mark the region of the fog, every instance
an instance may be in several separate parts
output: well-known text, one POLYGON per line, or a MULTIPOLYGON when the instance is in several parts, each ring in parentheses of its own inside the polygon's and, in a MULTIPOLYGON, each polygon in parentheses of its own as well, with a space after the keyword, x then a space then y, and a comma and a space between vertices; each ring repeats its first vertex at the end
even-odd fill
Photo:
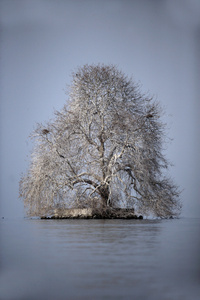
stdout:
POLYGON ((160 101, 166 112, 164 120, 167 124, 167 135, 174 140, 168 144, 166 155, 174 165, 170 170, 172 176, 182 191, 181 197, 183 202, 183 216, 196 217, 200 213, 199 188, 200 177, 199 168, 200 159, 199 124, 200 63, 199 59, 200 47, 200 2, 196 0, 109 0, 105 1, 87 0, 83 1, 63 0, 36 0, 32 1, 22 0, 15 1, 7 0, 1 0, 0 7, 1 34, 0 43, 0 146, 0 181, 1 217, 24 217, 23 202, 18 199, 18 187, 21 174, 27 170, 32 144, 28 137, 37 122, 45 122, 54 116, 52 111, 61 109, 67 99, 65 92, 71 80, 70 75, 77 67, 87 63, 96 63, 115 64, 125 73, 141 84, 142 91, 150 94, 160 101))

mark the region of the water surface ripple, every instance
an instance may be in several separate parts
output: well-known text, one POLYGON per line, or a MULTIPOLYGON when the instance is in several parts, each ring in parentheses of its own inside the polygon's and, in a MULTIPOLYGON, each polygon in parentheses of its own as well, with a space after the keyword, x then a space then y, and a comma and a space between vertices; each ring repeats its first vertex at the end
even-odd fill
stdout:
POLYGON ((200 231, 200 219, 156 220, 31 220, 27 219, 21 220, 6 220, 1 220, 1 261, 0 284, 0 299, 4 300, 43 299, 136 299, 152 300, 161 299, 165 300, 188 299, 195 300, 200 299, 200 231))

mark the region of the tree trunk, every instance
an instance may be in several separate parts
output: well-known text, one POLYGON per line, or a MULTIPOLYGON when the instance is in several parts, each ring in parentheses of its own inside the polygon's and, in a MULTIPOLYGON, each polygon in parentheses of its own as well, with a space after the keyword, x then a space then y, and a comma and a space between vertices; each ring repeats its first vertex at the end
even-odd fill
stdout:
POLYGON ((109 206, 109 187, 105 185, 102 185, 99 189, 100 194, 102 202, 102 208, 105 208, 109 206))

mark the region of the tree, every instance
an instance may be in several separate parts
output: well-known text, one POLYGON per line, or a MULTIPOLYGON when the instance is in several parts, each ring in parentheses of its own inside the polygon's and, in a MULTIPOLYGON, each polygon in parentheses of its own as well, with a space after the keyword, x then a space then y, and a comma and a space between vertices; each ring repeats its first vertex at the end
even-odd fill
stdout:
POLYGON ((28 210, 29 215, 36 215, 49 214, 56 208, 69 208, 73 207, 82 208, 88 207, 97 208, 103 211, 107 207, 117 207, 134 208, 140 213, 146 214, 150 212, 160 217, 176 216, 180 210, 179 193, 178 188, 166 174, 169 164, 163 155, 164 131, 165 127, 161 121, 161 110, 159 104, 150 97, 143 95, 140 91, 139 86, 126 76, 113 65, 85 65, 72 74, 72 83, 69 95, 69 100, 60 112, 55 112, 55 119, 44 126, 40 123, 32 135, 36 141, 29 170, 20 180, 20 194, 28 210))

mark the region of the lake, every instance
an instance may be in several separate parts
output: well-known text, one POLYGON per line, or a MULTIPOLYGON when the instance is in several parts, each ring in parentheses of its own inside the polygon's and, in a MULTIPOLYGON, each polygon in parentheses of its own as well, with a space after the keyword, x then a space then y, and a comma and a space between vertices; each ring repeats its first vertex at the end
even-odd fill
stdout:
POLYGON ((0 219, 1 231, 0 300, 18 300, 46 299, 50 300, 75 299, 110 299, 179 300, 195 300, 200 299, 200 219, 181 218, 169 220, 54 220, 24 219, 0 219))

